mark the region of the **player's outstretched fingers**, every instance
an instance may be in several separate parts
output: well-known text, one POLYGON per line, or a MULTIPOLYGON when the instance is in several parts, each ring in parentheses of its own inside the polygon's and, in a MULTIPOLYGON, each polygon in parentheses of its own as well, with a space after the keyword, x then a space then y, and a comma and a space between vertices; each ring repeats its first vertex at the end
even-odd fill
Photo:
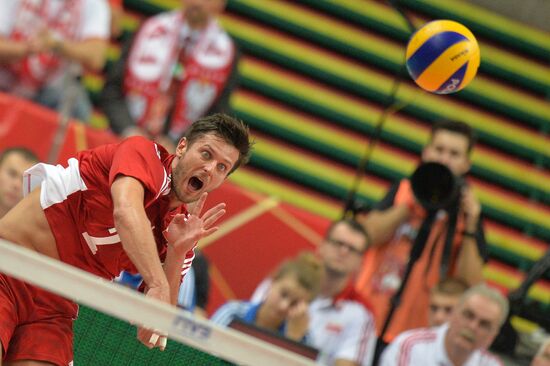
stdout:
POLYGON ((202 211, 204 204, 208 195, 208 193, 206 192, 204 192, 197 201, 193 207, 190 213, 192 215, 194 215, 199 216, 202 211))
POLYGON ((226 213, 225 207, 225 203, 221 203, 210 209, 204 214, 202 218, 204 223, 203 227, 204 229, 208 229, 210 227, 220 218, 226 213))

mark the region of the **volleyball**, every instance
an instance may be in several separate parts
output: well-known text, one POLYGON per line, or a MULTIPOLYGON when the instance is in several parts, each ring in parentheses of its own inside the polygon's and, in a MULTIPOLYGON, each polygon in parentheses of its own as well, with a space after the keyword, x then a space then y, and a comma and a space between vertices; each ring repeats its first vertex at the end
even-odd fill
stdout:
POLYGON ((461 24, 451 20, 436 20, 428 23, 414 33, 409 40, 406 50, 406 66, 409 73, 418 86, 427 91, 439 94, 449 94, 460 90, 467 86, 476 75, 480 62, 480 52, 478 44, 474 36, 470 30, 461 24))

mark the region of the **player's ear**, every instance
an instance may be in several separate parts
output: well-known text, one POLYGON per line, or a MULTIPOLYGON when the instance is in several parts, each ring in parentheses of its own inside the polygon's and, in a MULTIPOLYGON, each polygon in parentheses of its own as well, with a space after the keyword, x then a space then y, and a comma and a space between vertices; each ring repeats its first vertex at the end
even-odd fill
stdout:
POLYGON ((187 145, 187 141, 186 137, 182 137, 178 143, 178 144, 176 148, 176 155, 179 157, 181 157, 186 150, 187 145))

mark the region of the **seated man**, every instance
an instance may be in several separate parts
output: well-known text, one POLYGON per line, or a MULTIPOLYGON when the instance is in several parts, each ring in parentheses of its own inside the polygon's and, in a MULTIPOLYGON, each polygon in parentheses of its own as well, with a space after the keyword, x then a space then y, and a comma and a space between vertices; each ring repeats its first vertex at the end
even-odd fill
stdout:
POLYGON ((66 112, 86 122, 91 112, 91 104, 82 86, 75 78, 79 76, 83 68, 97 72, 102 70, 105 62, 109 38, 110 11, 106 0, 5 0, 0 2, 0 90, 12 94, 29 99, 53 109, 60 109, 61 105, 73 99, 72 105, 66 112))
POLYGON ((550 366, 550 338, 547 338, 541 345, 537 353, 533 359, 530 365, 531 366, 550 366))
POLYGON ((463 293, 468 289, 468 285, 462 280, 454 278, 447 278, 442 280, 431 290, 430 295, 428 315, 428 322, 430 327, 439 326, 449 321, 453 310, 458 303, 463 293))
POLYGON ((483 285, 476 285, 465 292, 447 324, 434 328, 423 328, 407 331, 398 335, 394 341, 387 347, 382 355, 380 366, 393 366, 397 365, 418 366, 462 365, 467 366, 503 366, 499 359, 487 352, 487 349, 497 335, 509 311, 508 301, 496 290, 483 285))
MULTIPOLYGON (((363 256, 369 244, 367 235, 362 226, 354 220, 340 220, 332 223, 326 232, 325 238, 319 244, 318 253, 325 270, 325 275, 322 280, 320 294, 309 306, 311 344, 320 351, 319 364, 335 366, 371 366, 376 340, 376 332, 374 318, 368 303, 355 289, 353 285, 353 278, 361 266, 363 256)), ((264 293, 269 287, 269 280, 264 280, 256 290, 251 301, 259 301, 264 297, 264 293)))
POLYGON ((38 162, 38 157, 31 151, 22 147, 12 147, 4 150, 0 155, 0 218, 2 217, 21 200, 23 195, 22 183, 23 172, 38 162))

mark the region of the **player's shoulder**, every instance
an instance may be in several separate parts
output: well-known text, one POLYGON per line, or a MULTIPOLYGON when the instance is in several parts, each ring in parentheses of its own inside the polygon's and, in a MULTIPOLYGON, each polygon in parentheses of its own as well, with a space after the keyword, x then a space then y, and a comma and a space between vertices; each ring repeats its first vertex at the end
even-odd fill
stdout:
POLYGON ((155 143, 149 139, 143 136, 137 135, 135 136, 131 136, 126 138, 121 141, 121 144, 136 144, 141 145, 139 144, 148 145, 155 145, 155 143))
POLYGON ((122 147, 126 149, 130 148, 138 150, 150 151, 154 151, 160 158, 160 155, 167 153, 166 149, 160 145, 145 137, 141 136, 132 136, 123 140, 118 146, 122 147))

